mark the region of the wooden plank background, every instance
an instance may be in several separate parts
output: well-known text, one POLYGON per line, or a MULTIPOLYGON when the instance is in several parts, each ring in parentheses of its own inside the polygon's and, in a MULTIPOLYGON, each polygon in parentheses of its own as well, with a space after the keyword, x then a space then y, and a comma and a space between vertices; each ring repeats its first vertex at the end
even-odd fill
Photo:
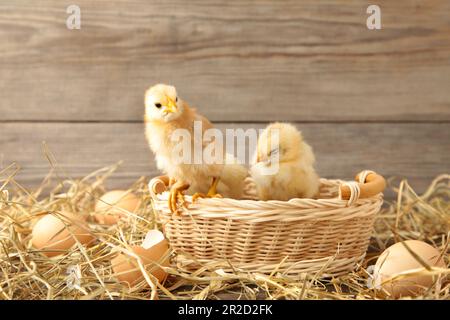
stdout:
POLYGON ((0 169, 15 161, 23 168, 17 179, 29 188, 37 186, 50 168, 42 152, 43 139, 55 154, 62 172, 74 178, 123 159, 125 164, 110 182, 110 187, 125 187, 141 175, 152 176, 156 174, 153 158, 145 142, 142 122, 144 90, 158 81, 176 85, 181 96, 222 128, 237 127, 263 127, 267 122, 278 120, 295 122, 315 149, 320 175, 350 179, 358 171, 365 168, 374 169, 386 176, 406 177, 421 192, 436 174, 450 172, 450 0, 376 1, 382 10, 382 30, 367 30, 366 24, 368 1, 310 0, 237 0, 233 1, 205 0, 62 1, 52 0, 29 1, 17 0, 0 3, 0 169), (68 30, 65 25, 67 6, 74 3, 81 7, 81 30, 68 30))

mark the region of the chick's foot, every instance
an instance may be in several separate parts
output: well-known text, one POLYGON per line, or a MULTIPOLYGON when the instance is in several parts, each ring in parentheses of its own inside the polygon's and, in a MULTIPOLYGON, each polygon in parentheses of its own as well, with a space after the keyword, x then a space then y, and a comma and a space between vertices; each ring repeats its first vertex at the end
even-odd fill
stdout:
POLYGON ((172 186, 169 194, 168 203, 169 208, 172 213, 178 213, 178 202, 180 202, 183 207, 187 208, 187 206, 184 197, 183 191, 187 190, 188 189, 190 185, 188 183, 180 182, 175 182, 172 186))
POLYGON ((217 191, 217 185, 219 181, 219 178, 214 177, 213 180, 212 184, 207 194, 206 195, 202 193, 195 193, 192 197, 192 202, 194 202, 199 198, 223 198, 222 195, 218 194, 217 191))

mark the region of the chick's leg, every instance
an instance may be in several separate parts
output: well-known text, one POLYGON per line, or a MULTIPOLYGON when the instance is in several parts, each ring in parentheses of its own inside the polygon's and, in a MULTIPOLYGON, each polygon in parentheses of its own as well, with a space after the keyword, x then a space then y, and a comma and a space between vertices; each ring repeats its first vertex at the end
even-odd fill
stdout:
POLYGON ((171 187, 169 195, 168 204, 169 208, 172 213, 178 212, 177 204, 179 199, 181 203, 185 208, 186 206, 183 191, 187 190, 188 189, 190 185, 189 184, 182 181, 178 181, 173 183, 171 187))
POLYGON ((194 202, 199 198, 214 198, 212 197, 222 198, 222 196, 221 195, 217 193, 217 187, 219 180, 219 178, 217 177, 213 177, 213 179, 211 187, 210 187, 208 192, 206 195, 202 193, 195 193, 192 198, 193 203, 194 202))
POLYGON ((212 184, 207 194, 207 197, 222 197, 221 195, 217 193, 217 187, 219 180, 219 178, 217 177, 213 177, 213 179, 212 184))

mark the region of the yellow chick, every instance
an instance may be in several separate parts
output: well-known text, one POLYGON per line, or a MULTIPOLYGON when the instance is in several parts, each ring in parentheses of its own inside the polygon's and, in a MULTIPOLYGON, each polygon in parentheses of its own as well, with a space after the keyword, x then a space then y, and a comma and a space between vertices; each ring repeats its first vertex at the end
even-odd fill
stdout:
POLYGON ((170 186, 169 207, 172 212, 177 212, 178 200, 184 205, 184 191, 194 195, 193 201, 200 197, 210 197, 221 196, 238 199, 242 197, 244 188, 244 181, 248 174, 248 170, 237 162, 233 157, 225 153, 222 160, 211 163, 188 161, 180 161, 178 153, 173 151, 180 149, 180 140, 175 138, 182 132, 189 133, 189 143, 193 154, 195 150, 195 145, 201 139, 199 144, 203 149, 214 144, 215 140, 204 142, 203 135, 206 130, 214 128, 209 120, 198 113, 179 97, 175 87, 163 84, 158 84, 145 91, 145 115, 146 137, 150 147, 155 155, 157 167, 170 177, 170 186), (202 134, 200 138, 194 132, 194 127, 201 124, 202 134))
POLYGON ((313 198, 318 194, 319 186, 319 178, 315 171, 314 166, 315 158, 311 146, 304 141, 301 133, 293 125, 286 123, 272 123, 261 134, 259 138, 250 173, 256 185, 259 199, 264 200, 281 200, 285 201, 294 198, 313 198))

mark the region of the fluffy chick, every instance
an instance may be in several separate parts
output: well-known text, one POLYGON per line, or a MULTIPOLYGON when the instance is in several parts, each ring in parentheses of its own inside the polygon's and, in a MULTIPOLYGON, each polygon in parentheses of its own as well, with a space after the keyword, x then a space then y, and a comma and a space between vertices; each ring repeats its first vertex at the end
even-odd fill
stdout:
MULTIPOLYGON (((173 139, 174 132, 178 129, 185 129, 190 133, 191 141, 191 151, 194 151, 194 140, 196 136, 194 132, 194 121, 202 121, 202 133, 214 127, 209 120, 198 113, 179 97, 175 87, 163 84, 158 84, 145 91, 145 115, 146 137, 150 147, 154 154, 158 168, 170 177, 171 185, 169 200, 169 207, 173 213, 177 211, 177 199, 184 203, 184 191, 194 195, 194 200, 199 197, 223 196, 238 199, 242 197, 244 186, 244 180, 248 174, 248 170, 236 162, 232 156, 224 154, 224 159, 211 164, 202 163, 198 164, 181 162, 174 158, 173 150, 179 142, 173 139)), ((203 149, 215 141, 206 142, 202 139, 201 144, 203 149)))
POLYGON ((319 178, 315 171, 314 166, 315 158, 311 146, 304 141, 301 133, 293 125, 286 123, 273 123, 268 126, 259 137, 256 151, 250 173, 257 187, 258 195, 261 200, 281 200, 285 201, 294 198, 312 198, 318 194, 319 186, 319 178), (278 138, 274 134, 278 134, 278 138))

